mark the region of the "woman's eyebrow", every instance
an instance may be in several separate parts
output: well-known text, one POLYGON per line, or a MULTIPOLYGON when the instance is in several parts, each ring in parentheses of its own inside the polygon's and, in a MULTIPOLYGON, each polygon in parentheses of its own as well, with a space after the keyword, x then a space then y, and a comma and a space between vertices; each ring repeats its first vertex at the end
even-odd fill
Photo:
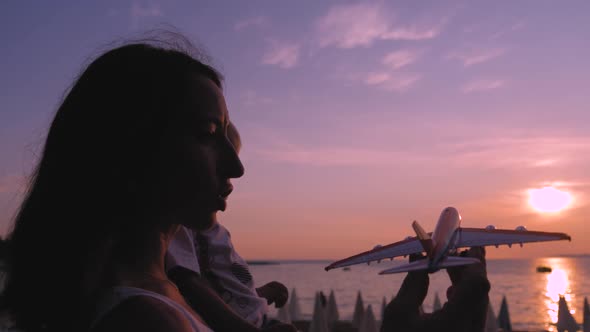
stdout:
POLYGON ((206 116, 204 117, 200 117, 196 120, 199 122, 204 123, 212 123, 221 128, 224 128, 222 120, 219 118, 210 116, 206 116))

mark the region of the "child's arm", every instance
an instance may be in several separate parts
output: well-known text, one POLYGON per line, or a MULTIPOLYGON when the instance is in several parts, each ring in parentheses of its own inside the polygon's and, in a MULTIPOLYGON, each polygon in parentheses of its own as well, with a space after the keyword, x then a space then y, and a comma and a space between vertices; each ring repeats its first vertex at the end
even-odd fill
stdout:
POLYGON ((275 303, 276 308, 279 308, 285 305, 288 299, 288 289, 282 283, 275 281, 266 284, 256 289, 258 296, 266 299, 269 305, 275 303))
POLYGON ((297 330, 293 325, 285 323, 275 325, 265 329, 260 329, 251 324, 233 311, 219 296, 209 285, 206 280, 202 278, 195 272, 180 266, 177 266, 168 271, 169 278, 174 281, 189 304, 195 311, 199 313, 210 327, 216 331, 234 331, 257 332, 261 331, 268 332, 296 332, 297 330))
POLYGON ((180 266, 177 266, 168 271, 169 277, 177 286, 191 307, 200 314, 209 326, 216 331, 244 331, 248 332, 261 331, 257 327, 251 324, 233 311, 208 284, 207 281, 202 278, 195 272, 180 266))

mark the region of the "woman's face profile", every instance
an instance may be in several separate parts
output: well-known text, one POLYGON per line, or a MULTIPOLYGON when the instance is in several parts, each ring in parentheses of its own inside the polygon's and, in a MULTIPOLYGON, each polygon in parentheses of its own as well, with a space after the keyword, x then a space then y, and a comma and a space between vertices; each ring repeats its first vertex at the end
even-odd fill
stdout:
POLYGON ((237 155, 235 144, 228 138, 229 118, 227 109, 221 89, 211 80, 201 76, 195 76, 191 81, 188 94, 180 112, 173 112, 180 115, 171 120, 160 146, 158 160, 159 168, 158 195, 164 199, 175 221, 193 229, 202 230, 209 228, 215 220, 216 212, 225 210, 227 198, 233 189, 229 179, 242 176, 244 172, 243 166, 237 155))

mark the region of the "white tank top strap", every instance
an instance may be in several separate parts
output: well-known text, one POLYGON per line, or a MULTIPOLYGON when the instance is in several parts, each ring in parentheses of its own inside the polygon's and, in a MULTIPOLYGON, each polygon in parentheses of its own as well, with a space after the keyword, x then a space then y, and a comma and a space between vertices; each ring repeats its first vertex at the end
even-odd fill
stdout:
POLYGON ((178 303, 167 297, 158 293, 139 288, 126 286, 115 286, 101 298, 98 305, 95 317, 90 327, 91 331, 101 319, 123 301, 132 297, 141 296, 146 296, 158 299, 182 313, 189 321, 192 327, 194 332, 214 332, 210 328, 195 318, 191 312, 178 303))

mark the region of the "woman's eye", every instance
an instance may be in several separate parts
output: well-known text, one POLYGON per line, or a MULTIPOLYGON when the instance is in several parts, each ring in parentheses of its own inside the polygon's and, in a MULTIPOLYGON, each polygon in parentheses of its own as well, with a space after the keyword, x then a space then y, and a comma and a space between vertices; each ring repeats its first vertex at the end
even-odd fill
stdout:
POLYGON ((211 139, 217 137, 220 133, 221 132, 218 126, 214 123, 210 123, 201 127, 196 131, 195 136, 200 139, 211 139))
POLYGON ((212 123, 210 123, 207 127, 207 132, 208 134, 213 136, 217 134, 218 129, 216 124, 212 123))

